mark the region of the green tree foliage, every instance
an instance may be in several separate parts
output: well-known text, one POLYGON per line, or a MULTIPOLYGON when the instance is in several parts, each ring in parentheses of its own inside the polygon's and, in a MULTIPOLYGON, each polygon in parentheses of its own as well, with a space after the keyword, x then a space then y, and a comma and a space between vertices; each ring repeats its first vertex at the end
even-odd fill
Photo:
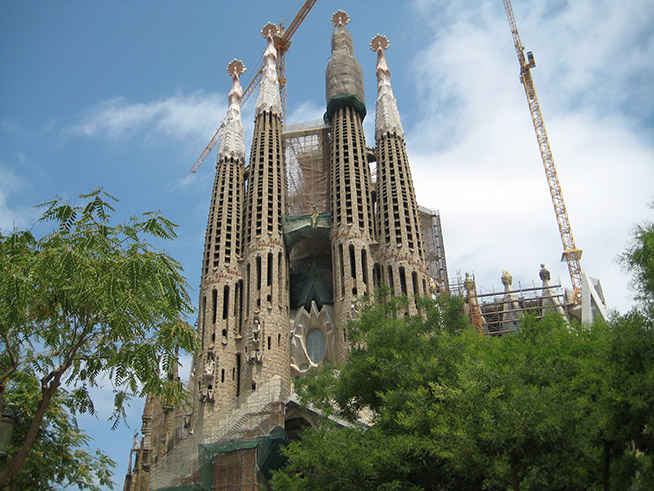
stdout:
POLYGON ((19 390, 18 376, 21 372, 40 381, 41 393, 20 447, 11 457, 0 478, 0 487, 14 478, 37 440, 48 410, 63 384, 70 389, 62 403, 72 412, 94 412, 93 403, 88 391, 103 377, 114 386, 114 427, 124 417, 124 406, 130 396, 153 392, 171 403, 184 397, 181 384, 169 376, 177 366, 177 350, 193 351, 196 346, 194 329, 179 318, 192 310, 180 264, 148 240, 159 242, 175 238, 174 225, 156 212, 147 212, 122 224, 111 224, 112 197, 102 190, 79 196, 84 202, 79 205, 57 199, 40 205, 45 210, 39 222, 54 222, 56 229, 38 240, 28 231, 16 231, 8 235, 0 235, 0 383, 8 391, 19 390))
POLYGON ((402 300, 380 295, 349 328, 355 345, 342 367, 326 367, 296 385, 305 401, 326 414, 347 420, 346 429, 326 420, 321 427, 308 430, 300 441, 287 448, 288 465, 272 478, 274 489, 588 489, 603 487, 645 489, 652 488, 652 429, 654 425, 654 334, 651 319, 624 317, 609 325, 571 326, 554 314, 540 320, 527 316, 516 335, 487 338, 467 325, 455 300, 445 298, 421 303, 422 316, 405 317, 402 300), (358 420, 368 421, 369 427, 362 426, 358 420))
MULTIPOLYGON (((53 397, 46 412, 39 432, 28 458, 12 482, 15 489, 45 490, 58 489, 68 485, 74 485, 81 489, 99 490, 103 486, 111 486, 111 476, 110 469, 115 466, 114 462, 100 450, 91 452, 88 447, 91 439, 78 427, 76 420, 69 413, 72 395, 61 387, 53 397)), ((9 455, 18 451, 28 432, 41 395, 41 386, 39 380, 27 373, 18 371, 12 381, 12 390, 8 391, 4 403, 20 419, 13 436, 12 442, 7 450, 9 455)))
MULTIPOLYGON (((650 309, 649 315, 654 317, 654 223, 650 222, 635 226, 632 243, 625 253, 620 258, 622 263, 629 272, 633 274, 634 283, 637 293, 636 298, 642 302, 646 308, 650 309)), ((654 209, 654 203, 650 206, 654 209)))

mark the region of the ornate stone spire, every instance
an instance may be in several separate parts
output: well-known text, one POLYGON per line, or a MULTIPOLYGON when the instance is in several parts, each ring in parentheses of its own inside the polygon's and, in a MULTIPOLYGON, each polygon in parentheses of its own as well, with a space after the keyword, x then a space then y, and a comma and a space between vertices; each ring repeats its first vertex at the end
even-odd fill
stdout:
POLYGON ((244 160, 245 156, 243 129, 241 118, 240 101, 243 94, 243 90, 239 81, 239 76, 246 71, 244 64, 239 60, 235 59, 228 64, 227 71, 232 78, 232 87, 229 96, 229 105, 226 117, 223 122, 223 132, 218 149, 218 160, 228 157, 232 157, 237 160, 244 160))
POLYGON ((267 23, 262 29, 262 35, 267 41, 267 47, 264 53, 264 62, 263 73, 256 105, 256 115, 264 111, 269 111, 281 115, 282 110, 279 83, 277 71, 277 52, 274 44, 273 37, 277 34, 278 30, 277 26, 271 23, 267 23))
POLYGON ((384 35, 377 34, 372 40, 370 44, 371 51, 377 51, 377 61, 376 72, 378 83, 378 93, 376 103, 376 116, 375 121, 376 125, 375 136, 376 140, 379 140, 380 136, 387 132, 394 133, 401 137, 404 137, 403 129, 401 123, 396 101, 394 97, 390 81, 390 71, 386 62, 384 51, 391 46, 388 40, 384 35))
POLYGON ((327 111, 324 119, 330 120, 333 113, 341 107, 353 107, 360 115, 362 120, 366 115, 362 68, 353 55, 353 41, 351 33, 345 26, 350 20, 346 12, 339 10, 331 16, 334 27, 331 39, 331 56, 326 71, 326 89, 327 111))

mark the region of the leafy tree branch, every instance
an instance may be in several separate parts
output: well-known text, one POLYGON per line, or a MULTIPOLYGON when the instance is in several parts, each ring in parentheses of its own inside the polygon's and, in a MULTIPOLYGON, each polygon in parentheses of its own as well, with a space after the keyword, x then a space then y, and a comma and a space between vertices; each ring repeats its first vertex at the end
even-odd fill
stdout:
POLYGON ((120 422, 129 396, 152 392, 176 402, 185 396, 181 384, 167 376, 176 369, 178 349, 193 352, 196 346, 195 332, 181 317, 191 312, 191 306, 180 264, 151 243, 175 238, 174 225, 158 212, 147 212, 124 223, 113 225, 110 221, 115 210, 109 202, 117 200, 101 189, 80 196, 82 204, 65 202, 58 198, 39 205, 44 211, 40 221, 55 223, 54 230, 38 240, 29 232, 16 231, 7 236, 0 235, 0 334, 4 344, 0 359, 0 372, 8 390, 17 390, 16 377, 28 374, 41 380, 41 394, 22 442, 12 456, 0 477, 0 487, 15 479, 37 441, 49 408, 64 382, 72 388, 71 396, 65 399, 71 411, 94 411, 87 387, 95 386, 100 376, 107 376, 114 387, 114 426, 120 422))

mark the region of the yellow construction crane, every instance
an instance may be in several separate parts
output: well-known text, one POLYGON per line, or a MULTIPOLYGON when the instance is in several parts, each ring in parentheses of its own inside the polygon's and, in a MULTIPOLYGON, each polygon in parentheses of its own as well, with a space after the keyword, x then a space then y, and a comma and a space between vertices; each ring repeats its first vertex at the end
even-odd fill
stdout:
POLYGON ((549 187, 564 250, 561 260, 567 262, 573 289, 572 303, 579 303, 581 299, 582 279, 582 273, 580 261, 582 251, 576 248, 559 181, 553 157, 530 70, 536 66, 531 52, 524 53, 524 48, 521 43, 510 0, 504 0, 504 4, 520 66, 520 75, 529 106, 536 135, 549 187))
MULTIPOLYGON (((279 35, 275 37, 275 46, 277 50, 277 69, 278 73, 283 115, 282 113, 283 122, 286 123, 286 99, 285 54, 289 50, 292 37, 317 0, 306 0, 294 18, 285 30, 282 23, 279 24, 279 35)), ((246 101, 259 84, 263 75, 263 57, 257 67, 252 73, 255 74, 246 82, 247 86, 240 101, 241 107, 246 101)), ((214 147, 221 138, 223 127, 222 122, 221 124, 204 150, 191 169, 192 174, 196 172, 214 147)))

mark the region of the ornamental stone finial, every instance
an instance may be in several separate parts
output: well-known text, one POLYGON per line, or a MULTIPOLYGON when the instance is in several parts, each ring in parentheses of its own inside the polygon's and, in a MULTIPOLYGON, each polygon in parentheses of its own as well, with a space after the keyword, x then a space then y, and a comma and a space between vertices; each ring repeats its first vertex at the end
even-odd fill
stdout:
POLYGON ((237 77, 243 74, 247 70, 245 66, 241 60, 235 59, 228 64, 226 70, 231 77, 237 77))
POLYGON ((246 68, 242 61, 237 59, 233 59, 228 65, 226 69, 228 73, 232 78, 232 86, 231 90, 229 94, 229 101, 230 105, 238 103, 240 107, 240 100, 243 94, 243 91, 239 80, 239 76, 243 74, 246 70, 246 68))
POLYGON ((354 108, 363 120, 366 114, 365 103, 365 95, 363 83, 363 75, 361 67, 355 58, 352 35, 345 26, 351 20, 346 12, 340 10, 332 15, 332 23, 334 27, 331 37, 331 56, 325 73, 327 110, 324 117, 325 121, 330 121, 333 114, 340 108, 347 106, 354 108))
POLYGON ((387 50, 390 46, 390 42, 386 36, 379 34, 372 38, 370 45, 371 50, 375 52, 387 50))
POLYGON ((464 287, 468 293, 474 292, 475 288, 476 288, 475 284, 475 280, 473 278, 470 274, 470 273, 466 272, 465 275, 464 287))
POLYGON ((331 20, 333 25, 336 27, 343 26, 349 23, 350 22, 350 18, 348 14, 344 11, 339 9, 339 10, 335 12, 332 16, 331 20))
POLYGON ((277 34, 279 30, 277 25, 271 22, 270 22, 263 26, 263 27, 261 31, 262 35, 265 39, 272 38, 277 34))
POLYGON ((281 116, 282 110, 278 76, 277 71, 277 51, 274 45, 274 36, 278 34, 279 30, 277 25, 269 22, 261 30, 262 36, 267 40, 267 46, 263 56, 264 58, 264 65, 262 69, 263 74, 256 105, 256 115, 266 110, 281 116))
POLYGON ((545 264, 541 264, 541 269, 539 273, 539 277, 540 277, 542 281, 548 281, 551 279, 551 275, 549 271, 546 269, 545 264))
POLYGON ((399 113, 392 89, 390 79, 390 71, 387 65, 384 51, 390 47, 390 43, 387 37, 378 33, 370 42, 370 49, 377 53, 377 59, 376 70, 378 95, 377 93, 375 124, 375 137, 377 141, 385 134, 393 134, 404 138, 404 134, 399 113))
POLYGON ((240 102, 243 95, 243 90, 240 84, 239 76, 247 70, 242 61, 235 59, 228 64, 226 69, 228 73, 232 78, 232 86, 228 96, 229 100, 229 105, 226 116, 222 124, 223 128, 223 132, 218 147, 218 158, 231 157, 238 160, 243 160, 245 156, 245 152, 243 130, 241 119, 240 102))
POLYGON ((503 285, 507 288, 512 285, 512 277, 508 271, 504 270, 502 274, 501 280, 503 285))

